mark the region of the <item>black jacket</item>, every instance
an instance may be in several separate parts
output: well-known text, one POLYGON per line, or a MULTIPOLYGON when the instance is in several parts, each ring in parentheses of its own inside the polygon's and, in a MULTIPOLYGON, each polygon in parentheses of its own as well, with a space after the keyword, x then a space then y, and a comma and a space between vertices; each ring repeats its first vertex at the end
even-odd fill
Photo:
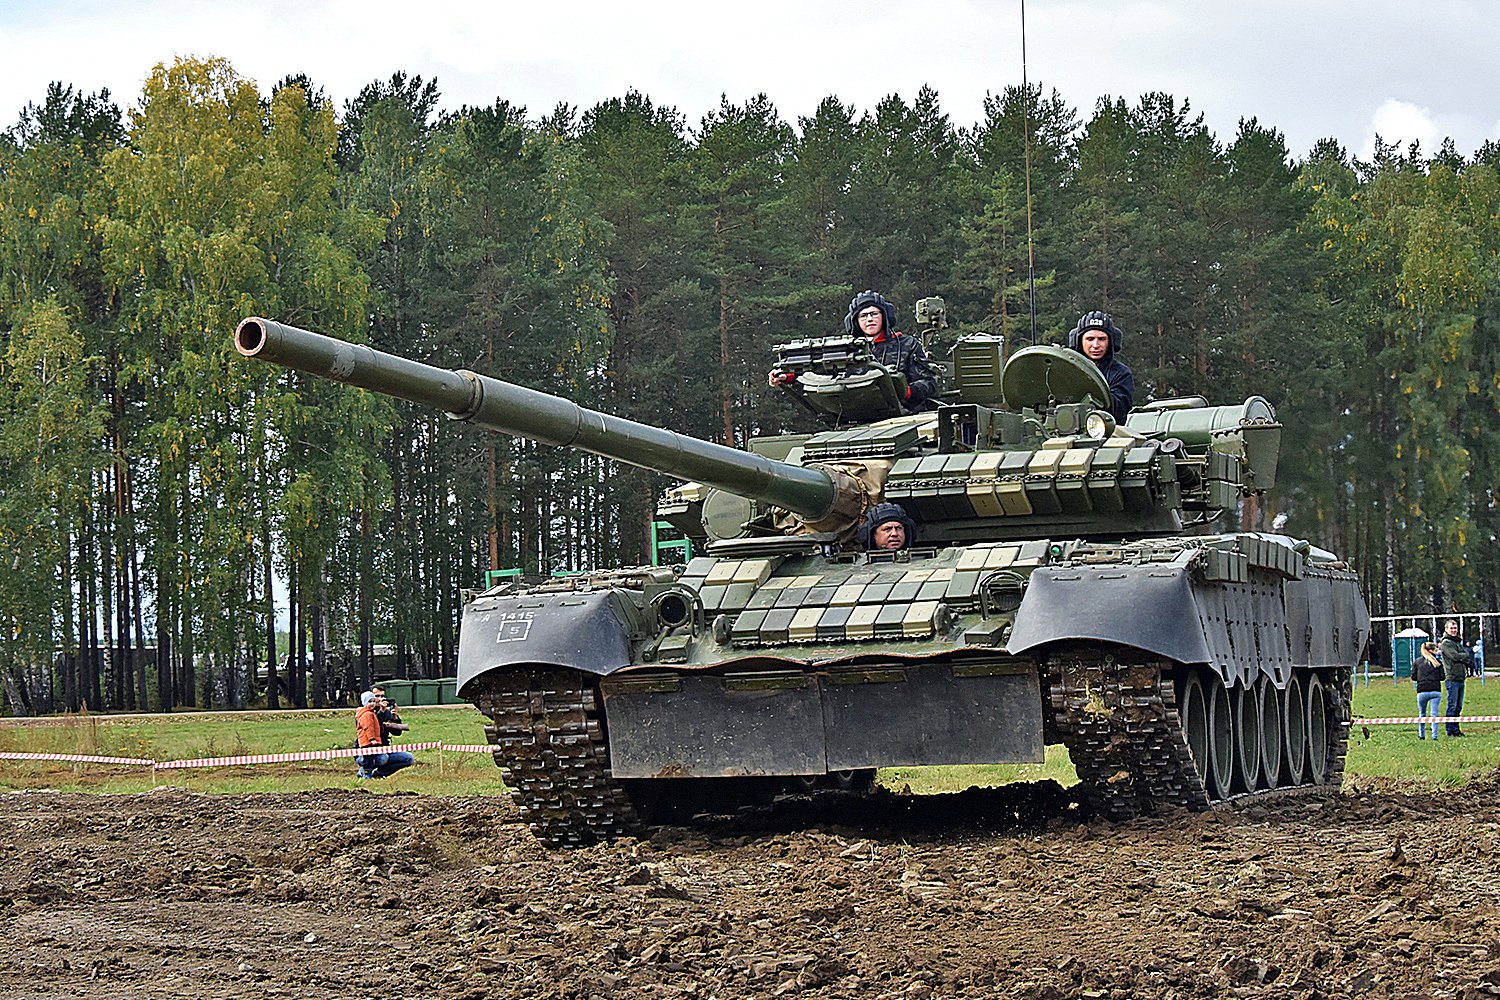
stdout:
POLYGON ((1435 664, 1431 663, 1419 653, 1413 665, 1413 678, 1417 692, 1437 692, 1441 690, 1444 677, 1444 670, 1441 662, 1435 664))
POLYGON ((929 358, 917 338, 899 333, 876 340, 871 340, 871 345, 874 358, 878 363, 905 376, 910 393, 902 404, 908 411, 922 409, 925 402, 936 395, 936 380, 929 358))
POLYGON ((1133 404, 1134 382, 1132 370, 1111 353, 1102 360, 1096 363, 1107 384, 1111 395, 1110 410, 1118 424, 1123 424, 1133 404))

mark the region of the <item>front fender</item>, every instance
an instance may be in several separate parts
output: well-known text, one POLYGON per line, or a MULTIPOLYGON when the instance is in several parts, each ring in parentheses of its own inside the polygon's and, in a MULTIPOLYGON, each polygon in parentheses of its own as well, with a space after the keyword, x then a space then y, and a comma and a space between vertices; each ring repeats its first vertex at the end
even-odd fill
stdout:
POLYGON ((520 665, 574 669, 597 675, 607 675, 632 663, 632 601, 611 589, 594 592, 545 594, 477 598, 465 609, 461 629, 456 686, 460 695, 470 681, 494 669, 520 665))
POLYGON ((1129 646, 1182 663, 1207 663, 1212 657, 1201 628, 1198 609, 1186 567, 1170 564, 1045 567, 1033 571, 1015 619, 1006 652, 1018 656, 1056 641, 1080 640, 1129 646))

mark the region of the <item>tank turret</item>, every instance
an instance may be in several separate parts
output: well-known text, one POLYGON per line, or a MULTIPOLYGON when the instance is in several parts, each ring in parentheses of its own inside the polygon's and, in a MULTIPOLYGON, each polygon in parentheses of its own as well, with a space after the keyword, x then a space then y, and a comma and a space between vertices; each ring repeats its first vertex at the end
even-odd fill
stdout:
MULTIPOLYGON (((780 388, 834 427, 816 433, 755 440, 750 445, 804 464, 841 469, 868 485, 872 498, 900 503, 921 525, 921 538, 928 543, 1034 538, 1064 532, 1081 536, 1134 538, 1210 529, 1244 497, 1274 486, 1281 428, 1268 402, 1256 396, 1237 406, 1211 406, 1199 397, 1158 401, 1135 410, 1125 425, 1118 425, 1108 408, 1109 393, 1096 367, 1077 351, 1049 346, 1026 347, 1004 362, 1001 338, 980 334, 961 338, 950 354, 954 385, 929 411, 901 413, 901 377, 872 362, 862 337, 836 337, 781 344, 774 373, 795 372, 780 388)), ((667 491, 659 515, 702 544, 754 539, 781 533, 774 515, 753 503, 733 500, 691 484, 667 491)))
POLYGON ((836 427, 816 433, 753 441, 749 453, 582 407, 568 400, 469 371, 439 368, 262 318, 247 318, 236 329, 235 344, 240 354, 440 409, 451 417, 491 430, 591 452, 689 481, 664 497, 660 515, 700 542, 745 539, 752 547, 770 538, 816 533, 849 542, 863 512, 881 499, 901 503, 922 526, 922 539, 931 544, 1030 537, 1061 532, 1141 538, 1211 524, 1218 512, 1235 508, 1241 496, 1273 486, 1280 428, 1268 403, 1256 396, 1238 406, 1210 406, 1199 397, 1148 404, 1118 428, 1103 403, 1109 396, 1094 366, 1075 351, 1045 346, 1026 348, 1001 365, 998 338, 968 337, 953 350, 956 386, 933 411, 900 413, 901 378, 872 363, 861 338, 839 337, 781 345, 777 355, 799 374, 787 390, 836 427))

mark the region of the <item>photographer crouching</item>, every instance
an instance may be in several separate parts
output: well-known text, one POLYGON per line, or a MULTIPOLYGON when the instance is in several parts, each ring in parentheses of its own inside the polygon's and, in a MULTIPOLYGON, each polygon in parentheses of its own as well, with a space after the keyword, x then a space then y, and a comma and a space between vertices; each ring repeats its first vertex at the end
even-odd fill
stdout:
POLYGON ((355 757, 358 779, 384 778, 414 763, 414 756, 408 752, 386 749, 391 745, 390 734, 409 731, 410 726, 401 721, 396 705, 387 699, 382 687, 376 686, 361 695, 361 705, 355 715, 357 747, 365 752, 355 757))

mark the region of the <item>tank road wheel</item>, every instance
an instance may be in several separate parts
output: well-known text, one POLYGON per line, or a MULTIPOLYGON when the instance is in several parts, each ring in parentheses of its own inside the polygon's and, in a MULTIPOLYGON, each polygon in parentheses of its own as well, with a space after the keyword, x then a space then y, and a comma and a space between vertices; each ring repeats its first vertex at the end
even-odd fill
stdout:
POLYGON ((1231 700, 1234 712, 1234 728, 1235 766, 1237 786, 1240 791, 1253 793, 1257 789, 1261 767, 1261 744, 1262 740, 1260 700, 1255 686, 1233 688, 1231 700))
POLYGON ((1307 712, 1301 677, 1294 671, 1282 696, 1285 742, 1283 776, 1287 785, 1303 784, 1307 758, 1307 743, 1306 726, 1307 712))
POLYGON ((1315 785, 1322 785, 1327 781, 1330 752, 1328 732, 1327 698, 1324 682, 1318 675, 1312 674, 1308 679, 1306 696, 1307 710, 1307 721, 1308 767, 1310 782, 1315 785))
POLYGON ((1179 708, 1184 734, 1196 774, 1205 788, 1209 787, 1210 762, 1209 753, 1209 709, 1207 691, 1197 671, 1192 671, 1188 675, 1181 692, 1179 708))
POLYGON ((1217 675, 1210 673, 1207 682, 1209 697, 1209 751, 1213 780, 1212 797, 1222 799, 1231 795, 1235 758, 1233 712, 1229 693, 1222 681, 1217 675))
POLYGON ((1283 731, 1284 721, 1281 693, 1276 689, 1269 676, 1262 675, 1256 686, 1256 696, 1260 705, 1260 726, 1262 766, 1261 771, 1261 787, 1274 790, 1279 784, 1282 765, 1284 737, 1283 731))

